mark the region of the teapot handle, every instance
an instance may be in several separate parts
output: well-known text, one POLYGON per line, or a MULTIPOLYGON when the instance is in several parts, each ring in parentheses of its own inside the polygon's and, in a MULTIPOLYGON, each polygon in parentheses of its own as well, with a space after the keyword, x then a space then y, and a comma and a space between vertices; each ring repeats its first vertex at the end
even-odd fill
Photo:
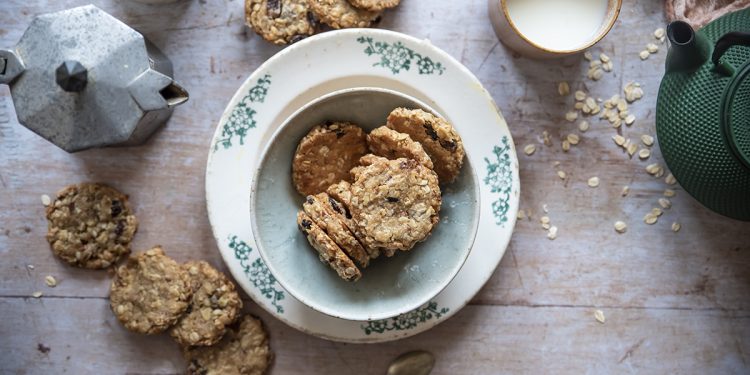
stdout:
POLYGON ((718 71, 728 76, 734 75, 736 71, 735 67, 726 62, 721 62, 720 59, 729 48, 736 45, 750 46, 750 33, 740 32, 731 32, 724 35, 716 42, 712 56, 712 60, 718 71))

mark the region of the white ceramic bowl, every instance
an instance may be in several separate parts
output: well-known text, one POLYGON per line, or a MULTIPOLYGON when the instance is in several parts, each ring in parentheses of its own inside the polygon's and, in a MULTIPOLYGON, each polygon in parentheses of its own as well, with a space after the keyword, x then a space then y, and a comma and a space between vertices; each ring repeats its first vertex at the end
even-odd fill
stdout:
POLYGON ((250 202, 252 228, 259 253, 273 275, 290 294, 311 308, 325 314, 343 319, 361 321, 390 318, 412 310, 426 303, 446 287, 459 271, 468 256, 476 234, 479 218, 479 182, 467 158, 458 180, 443 189, 443 202, 440 215, 444 222, 439 223, 427 239, 408 252, 399 252, 392 258, 382 257, 374 260, 370 266, 362 270, 363 277, 357 282, 347 282, 339 278, 328 265, 320 262, 316 252, 297 229, 295 219, 304 199, 293 187, 291 176, 292 158, 299 140, 314 126, 329 120, 354 122, 368 131, 385 124, 388 113, 396 107, 418 108, 441 115, 416 99, 392 90, 377 88, 350 88, 330 93, 305 105, 289 117, 271 137, 263 152, 255 174, 250 202))

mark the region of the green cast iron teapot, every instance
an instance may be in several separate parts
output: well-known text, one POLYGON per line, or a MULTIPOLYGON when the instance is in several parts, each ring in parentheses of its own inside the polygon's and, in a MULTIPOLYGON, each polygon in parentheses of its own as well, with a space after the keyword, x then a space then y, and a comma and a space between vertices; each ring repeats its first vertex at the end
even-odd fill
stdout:
POLYGON ((669 24, 667 31, 670 44, 666 65, 666 73, 660 85, 656 115, 656 128, 660 147, 667 164, 675 177, 685 190, 707 207, 723 215, 741 220, 750 220, 750 8, 723 16, 696 32, 686 23, 679 21, 669 24))

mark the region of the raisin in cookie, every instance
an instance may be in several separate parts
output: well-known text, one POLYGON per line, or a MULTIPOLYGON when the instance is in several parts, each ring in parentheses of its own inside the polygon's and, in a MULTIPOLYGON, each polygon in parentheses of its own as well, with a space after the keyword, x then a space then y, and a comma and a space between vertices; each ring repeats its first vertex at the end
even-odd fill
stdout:
POLYGON ((340 217, 344 214, 344 210, 340 203, 325 193, 308 196, 303 206, 303 210, 313 222, 317 225, 354 261, 362 268, 366 268, 369 264, 370 258, 368 254, 340 217))
POLYGON ((325 191, 328 186, 341 180, 351 180, 349 173, 350 169, 356 165, 359 158, 367 152, 366 135, 362 129, 352 123, 330 122, 315 127, 301 140, 296 150, 292 164, 292 177, 296 190, 304 196, 317 194, 325 191))
POLYGON ((381 12, 375 12, 357 8, 353 6, 346 0, 308 0, 308 3, 315 16, 324 23, 336 29, 347 28, 361 28, 368 27, 380 17, 381 12))
POLYGON ((438 222, 441 203, 441 194, 436 173, 413 160, 402 158, 391 160, 379 157, 369 157, 365 160, 370 164, 362 167, 356 172, 355 180, 351 185, 351 212, 355 225, 355 233, 366 247, 390 250, 409 250, 418 242, 423 241, 430 233, 434 225, 438 222))
POLYGON ((391 159, 403 158, 415 160, 429 169, 433 169, 433 164, 430 158, 424 150, 421 144, 412 140, 408 134, 398 132, 385 126, 381 126, 368 133, 367 140, 370 151, 375 155, 391 159))
POLYGON ((293 43, 315 33, 317 22, 309 8, 307 0, 245 0, 245 13, 246 23, 258 34, 268 41, 278 45, 293 43))
POLYGON ((419 109, 413 109, 397 108, 390 113, 387 122, 388 127, 397 131, 408 134, 415 141, 419 142, 430 157, 441 183, 446 184, 453 182, 459 174, 462 166, 465 153, 461 138, 449 122, 419 109))
POLYGON ((305 235, 309 243, 318 253, 320 261, 326 263, 334 269, 341 278, 348 281, 357 281, 361 277, 361 273, 354 263, 332 239, 316 224, 312 220, 304 211, 300 211, 297 216, 297 222, 299 230, 305 235))
POLYGON ((273 359, 273 354, 269 346, 268 335, 261 321, 247 314, 240 321, 237 327, 230 327, 222 340, 215 345, 206 347, 188 347, 183 349, 183 354, 188 363, 187 374, 192 375, 260 375, 265 374, 273 359))
POLYGON ((234 284, 222 273, 204 261, 191 261, 184 264, 183 267, 189 276, 191 288, 193 292, 187 312, 170 330, 170 335, 180 344, 184 346, 205 346, 212 345, 219 341, 226 331, 226 327, 236 320, 242 308, 242 302, 234 284))
POLYGON ((130 245, 139 224, 132 212, 127 196, 104 184, 92 183, 84 183, 77 185, 72 185, 59 192, 54 202, 47 207, 48 232, 46 237, 55 255, 72 266, 94 269, 108 268, 122 256, 130 253, 130 245))
POLYGON ((400 0, 347 0, 355 7, 371 11, 381 11, 388 8, 393 8, 399 5, 400 0))
POLYGON ((130 257, 125 264, 119 267, 111 284, 110 295, 110 306, 118 320, 129 330, 140 333, 151 334, 162 332, 174 324, 187 309, 192 293, 188 274, 177 262, 166 256, 161 247, 156 247, 130 257))

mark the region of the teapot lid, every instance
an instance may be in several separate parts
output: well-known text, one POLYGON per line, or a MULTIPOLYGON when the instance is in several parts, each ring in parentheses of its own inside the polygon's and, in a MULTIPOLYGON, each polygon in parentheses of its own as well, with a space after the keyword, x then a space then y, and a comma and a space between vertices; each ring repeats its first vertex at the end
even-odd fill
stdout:
POLYGON ((168 108, 172 104, 158 94, 173 84, 171 63, 137 31, 95 6, 89 5, 37 16, 31 23, 13 50, 0 50, 0 83, 8 83, 20 123, 69 152, 95 147, 117 144, 132 140, 139 124, 148 111, 168 108), (157 53, 159 57, 151 58, 150 54, 157 53))

